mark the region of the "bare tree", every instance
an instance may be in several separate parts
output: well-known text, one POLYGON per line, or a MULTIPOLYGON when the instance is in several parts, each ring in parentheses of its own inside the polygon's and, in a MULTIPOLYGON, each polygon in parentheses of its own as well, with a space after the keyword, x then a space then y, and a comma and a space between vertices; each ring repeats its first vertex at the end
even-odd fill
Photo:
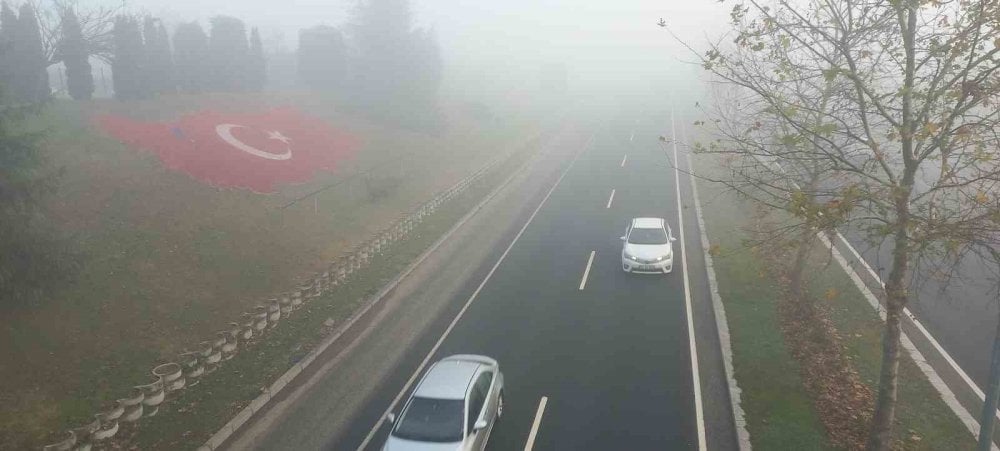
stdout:
POLYGON ((890 446, 896 401, 902 313, 912 295, 908 290, 915 262, 924 257, 948 263, 941 266, 954 268, 964 256, 973 255, 996 262, 1000 235, 1000 202, 996 183, 1000 182, 998 103, 1000 99, 1000 3, 989 0, 811 0, 802 2, 749 0, 734 5, 731 15, 735 38, 733 45, 714 44, 700 59, 705 68, 721 81, 740 87, 739 114, 723 115, 716 109, 706 124, 715 128, 718 138, 698 150, 726 155, 731 162, 730 177, 718 181, 771 207, 783 209, 800 219, 797 226, 806 230, 850 223, 874 242, 885 241, 893 248, 884 293, 886 315, 877 401, 867 448, 885 451, 890 446))
POLYGON ((47 1, 29 0, 37 12, 41 31, 45 56, 49 65, 57 64, 62 61, 59 52, 59 45, 63 35, 63 18, 72 11, 77 17, 87 53, 108 62, 111 60, 114 48, 112 32, 115 17, 123 12, 121 6, 116 7, 88 5, 84 7, 80 7, 78 0, 51 0, 47 1))

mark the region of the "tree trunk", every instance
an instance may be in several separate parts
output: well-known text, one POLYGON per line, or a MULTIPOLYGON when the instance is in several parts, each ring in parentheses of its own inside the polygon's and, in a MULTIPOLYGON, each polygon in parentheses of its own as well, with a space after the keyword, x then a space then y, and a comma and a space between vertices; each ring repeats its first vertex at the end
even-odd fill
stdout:
POLYGON ((816 239, 814 230, 810 227, 806 226, 798 243, 796 252, 789 275, 790 285, 791 291, 795 302, 801 302, 804 300, 803 291, 803 278, 804 268, 812 246, 816 239))
POLYGON ((874 416, 867 446, 867 450, 882 451, 890 448, 897 395, 898 371, 900 345, 902 305, 895 301, 887 301, 886 324, 882 340, 882 363, 879 381, 879 388, 874 416))
POLYGON ((894 245, 892 267, 885 285, 886 303, 886 321, 882 339, 882 357, 876 408, 866 449, 873 451, 886 451, 890 449, 897 396, 898 374, 902 314, 908 299, 906 283, 909 261, 909 203, 914 177, 913 171, 905 171, 901 186, 896 189, 895 198, 895 207, 897 219, 893 241, 894 245))

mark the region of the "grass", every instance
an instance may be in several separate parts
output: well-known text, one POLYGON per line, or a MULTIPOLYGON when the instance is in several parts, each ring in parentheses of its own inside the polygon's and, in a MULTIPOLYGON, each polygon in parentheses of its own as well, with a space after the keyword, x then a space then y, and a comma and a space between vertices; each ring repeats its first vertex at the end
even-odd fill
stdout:
MULTIPOLYGON (((514 117, 487 125, 455 119, 446 131, 429 134, 386 127, 343 114, 324 99, 298 95, 268 96, 197 96, 178 96, 127 104, 108 101, 54 103, 37 122, 48 130, 44 150, 51 170, 63 173, 46 209, 51 224, 73 237, 73 253, 79 255, 79 271, 71 277, 53 277, 44 300, 31 308, 7 309, 0 318, 0 341, 10 344, 0 356, 0 378, 6 382, 0 392, 0 449, 22 449, 42 445, 50 433, 89 421, 102 402, 122 397, 124 389, 149 379, 151 367, 208 337, 261 300, 288 289, 405 212, 483 164, 498 150, 519 144, 535 130, 514 117), (210 187, 162 167, 154 155, 128 148, 94 130, 88 121, 92 114, 115 113, 150 120, 165 120, 204 108, 244 112, 276 105, 291 105, 362 137, 363 147, 356 157, 333 174, 320 174, 308 184, 282 187, 278 193, 267 195, 210 187), (361 181, 350 176, 378 164, 377 177, 394 182, 395 187, 375 202, 361 181), (343 183, 307 201, 282 209, 290 200, 334 183, 343 183)), ((355 297, 338 298, 338 309, 350 309, 355 297)))
POLYGON ((216 373, 205 377, 198 387, 180 392, 178 397, 167 401, 155 418, 143 420, 129 444, 138 448, 154 450, 193 449, 204 443, 210 436, 260 393, 260 388, 268 385, 298 360, 305 356, 325 335, 324 321, 332 318, 338 325, 353 312, 364 298, 373 294, 424 251, 445 232, 498 182, 503 175, 513 169, 513 164, 507 164, 488 178, 482 185, 448 204, 421 224, 408 239, 396 245, 387 253, 374 260, 372 265, 355 274, 349 283, 339 286, 329 294, 314 300, 287 320, 283 320, 265 339, 250 350, 239 354, 216 373))
MULTIPOLYGON (((750 250, 743 247, 744 229, 750 222, 750 212, 745 203, 719 191, 718 187, 702 182, 700 186, 707 230, 711 242, 720 248, 715 261, 721 294, 730 324, 736 378, 742 390, 742 401, 753 446, 758 449, 830 449, 830 445, 809 393, 803 388, 798 366, 791 356, 780 328, 776 307, 780 293, 769 273, 758 266, 750 250)), ((818 251, 811 263, 809 292, 826 302, 832 323, 843 340, 846 355, 854 365, 865 384, 876 390, 881 357, 882 322, 841 267, 831 260, 828 253, 818 251)), ((946 449, 973 449, 975 444, 971 434, 945 404, 937 392, 908 356, 904 355, 900 363, 899 391, 894 432, 894 449, 921 450, 946 449)), ((699 161, 700 171, 711 170, 704 161, 699 161)))
POLYGON ((742 391, 742 402, 753 447, 760 450, 816 450, 831 449, 811 399, 803 387, 798 364, 791 355, 779 325, 777 302, 780 291, 749 250, 743 247, 743 241, 748 238, 742 227, 749 212, 730 195, 720 195, 714 186, 703 182, 699 186, 709 241, 719 250, 714 260, 721 299, 725 306, 730 329, 735 377, 742 391))

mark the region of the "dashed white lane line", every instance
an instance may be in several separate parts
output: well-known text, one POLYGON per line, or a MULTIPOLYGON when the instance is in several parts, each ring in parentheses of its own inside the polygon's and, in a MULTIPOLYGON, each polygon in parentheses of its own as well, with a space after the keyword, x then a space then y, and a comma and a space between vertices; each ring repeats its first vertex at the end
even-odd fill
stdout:
POLYGON ((591 251, 586 267, 584 272, 579 286, 579 290, 584 290, 586 285, 589 274, 595 255, 595 251, 591 251))
MULTIPOLYGON (((693 385, 698 443, 698 450, 706 451, 706 437, 704 417, 702 402, 701 387, 697 348, 695 338, 692 303, 690 295, 690 286, 686 256, 683 215, 683 205, 680 186, 681 176, 679 170, 679 163, 676 139, 673 139, 673 155, 677 196, 678 223, 682 267, 684 278, 685 307, 686 311, 693 385)), ((676 137, 673 112, 671 112, 671 135, 676 137)))
POLYGON ((608 210, 611 206, 615 195, 615 189, 612 189, 606 207, 608 210))
POLYGON ((632 131, 630 135, 630 142, 632 142, 634 138, 634 131, 632 131))
MULTIPOLYGON (((518 241, 525 231, 567 174, 573 167, 583 150, 577 152, 570 163, 561 174, 532 213, 494 265, 451 322, 411 376, 370 431, 357 449, 360 451, 366 448, 384 423, 386 418, 392 411, 423 370, 462 317, 518 241)), ((583 148, 588 149, 594 138, 594 133, 583 148)))
POLYGON ((623 155, 623 158, 621 162, 620 167, 624 167, 627 160, 627 154, 623 155))
POLYGON ((523 451, 532 451, 542 417, 546 408, 547 398, 543 396, 536 411, 536 414, 526 443, 523 451))

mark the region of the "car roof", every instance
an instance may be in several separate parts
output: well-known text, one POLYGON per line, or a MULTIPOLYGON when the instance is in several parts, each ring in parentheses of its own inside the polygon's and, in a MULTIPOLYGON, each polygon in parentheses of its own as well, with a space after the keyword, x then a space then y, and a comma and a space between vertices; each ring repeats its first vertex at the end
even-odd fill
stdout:
POLYGON ((663 228, 665 223, 664 219, 660 218, 645 217, 633 218, 633 228, 663 228))
POLYGON ((447 359, 435 363, 429 370, 414 393, 414 396, 441 399, 464 399, 473 378, 481 366, 485 366, 481 363, 467 360, 447 359))

